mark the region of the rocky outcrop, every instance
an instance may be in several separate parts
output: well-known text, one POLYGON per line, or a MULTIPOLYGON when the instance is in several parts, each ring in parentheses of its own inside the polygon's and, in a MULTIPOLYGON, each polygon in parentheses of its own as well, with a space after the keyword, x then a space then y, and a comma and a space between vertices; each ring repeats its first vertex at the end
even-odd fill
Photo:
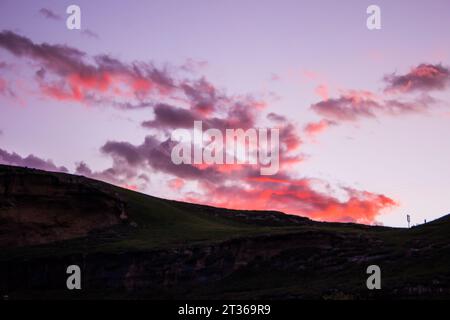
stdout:
POLYGON ((89 182, 86 178, 69 175, 55 174, 43 174, 39 171, 16 169, 0 166, 0 247, 23 246, 33 244, 42 244, 84 236, 93 231, 107 228, 119 224, 128 218, 125 211, 125 204, 117 195, 102 189, 100 184, 89 182))

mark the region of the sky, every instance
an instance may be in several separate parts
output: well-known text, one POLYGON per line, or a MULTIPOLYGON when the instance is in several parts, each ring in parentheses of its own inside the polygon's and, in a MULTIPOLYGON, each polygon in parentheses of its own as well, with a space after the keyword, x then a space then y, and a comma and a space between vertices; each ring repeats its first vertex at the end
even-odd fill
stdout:
POLYGON ((0 0, 0 163, 80 174, 159 197, 239 209, 277 210, 323 221, 353 222, 405 227, 407 213, 415 225, 450 213, 450 94, 449 43, 450 2, 444 0, 418 1, 370 1, 230 0, 98 1, 0 0), (280 171, 274 176, 260 176, 258 165, 175 165, 169 156, 174 145, 170 133, 179 128, 192 129, 194 120, 201 120, 207 128, 277 128, 280 133, 280 171), (81 8, 81 30, 71 30, 66 27, 66 8, 73 3, 81 8), (381 8, 381 30, 368 30, 366 23, 368 6, 375 4, 381 8))

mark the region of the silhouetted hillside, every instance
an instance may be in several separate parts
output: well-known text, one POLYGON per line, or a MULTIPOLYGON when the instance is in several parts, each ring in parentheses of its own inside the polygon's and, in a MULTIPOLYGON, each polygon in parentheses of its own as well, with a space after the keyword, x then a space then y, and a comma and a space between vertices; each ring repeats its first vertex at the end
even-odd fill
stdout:
POLYGON ((450 217, 446 216, 428 224, 410 229, 400 229, 349 224, 321 223, 277 212, 247 211, 230 210, 160 199, 78 176, 0 165, 0 294, 15 298, 146 298, 150 299, 171 298, 269 298, 356 299, 379 298, 448 298, 450 291, 450 217), (77 292, 65 290, 66 266, 77 263, 82 269, 82 290, 77 292), (372 264, 380 265, 382 272, 382 290, 370 291, 366 289, 366 267, 372 264))

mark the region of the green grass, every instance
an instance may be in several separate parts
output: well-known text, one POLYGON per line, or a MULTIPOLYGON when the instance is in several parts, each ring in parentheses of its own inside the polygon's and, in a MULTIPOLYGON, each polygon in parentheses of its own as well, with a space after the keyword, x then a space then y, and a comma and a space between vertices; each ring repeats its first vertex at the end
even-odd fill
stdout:
POLYGON ((127 213, 131 219, 128 223, 97 234, 91 235, 85 238, 74 239, 50 244, 15 248, 3 248, 0 252, 0 260, 7 260, 17 258, 31 258, 49 256, 69 255, 78 253, 113 252, 124 252, 150 250, 219 242, 229 239, 255 235, 292 232, 303 229, 298 227, 279 227, 259 225, 238 221, 225 215, 222 217, 198 210, 199 206, 192 206, 153 197, 140 193, 107 185, 108 188, 113 188, 127 204, 127 213))

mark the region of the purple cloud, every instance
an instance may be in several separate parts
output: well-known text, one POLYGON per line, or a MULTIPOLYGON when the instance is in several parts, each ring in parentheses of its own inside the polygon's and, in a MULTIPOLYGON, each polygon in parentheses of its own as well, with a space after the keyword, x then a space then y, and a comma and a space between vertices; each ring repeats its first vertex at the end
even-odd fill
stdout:
POLYGON ((38 169, 50 171, 64 172, 68 172, 67 168, 61 166, 59 167, 54 164, 52 160, 45 160, 35 156, 31 154, 26 157, 22 157, 16 153, 10 153, 6 150, 0 149, 0 162, 1 164, 33 168, 38 169))
POLYGON ((435 104, 435 100, 431 97, 425 94, 413 100, 392 99, 383 95, 379 97, 372 93, 367 91, 357 91, 353 90, 343 94, 337 98, 324 100, 312 105, 311 109, 326 119, 339 122, 356 121, 365 118, 376 118, 382 115, 396 116, 415 113, 423 113, 428 111, 435 104))
POLYGON ((100 38, 98 34, 89 29, 83 29, 81 33, 86 36, 91 38, 98 39, 100 38))
POLYGON ((39 11, 40 14, 44 17, 51 20, 55 20, 59 21, 63 19, 62 18, 61 15, 55 13, 51 10, 46 8, 41 8, 39 11))
POLYGON ((396 91, 403 92, 422 91, 441 90, 446 89, 450 82, 450 70, 440 64, 420 64, 410 70, 407 74, 401 75, 392 74, 384 77, 384 81, 388 84, 385 91, 389 92, 396 91))

